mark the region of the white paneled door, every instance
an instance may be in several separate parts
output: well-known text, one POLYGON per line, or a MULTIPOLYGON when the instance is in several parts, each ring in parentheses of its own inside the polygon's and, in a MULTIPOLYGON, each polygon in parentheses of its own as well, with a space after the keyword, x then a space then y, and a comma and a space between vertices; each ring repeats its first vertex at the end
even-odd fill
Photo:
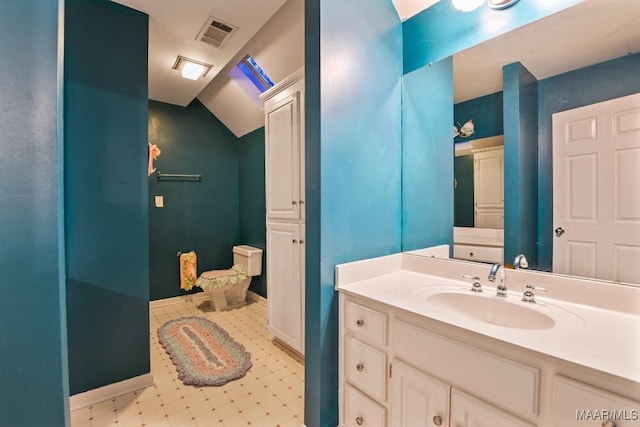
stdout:
POLYGON ((266 214, 267 218, 292 219, 301 219, 302 202, 301 192, 300 145, 300 92, 296 91, 273 105, 265 112, 266 116, 265 130, 266 134, 265 170, 266 190, 266 214))
POLYGON ((631 283, 640 283, 640 187, 640 93, 554 114, 553 119, 553 176, 554 186, 553 207, 554 217, 553 272, 631 283))
POLYGON ((271 333, 292 348, 300 353, 304 353, 304 323, 303 312, 304 291, 301 285, 303 269, 303 262, 302 257, 304 240, 303 229, 300 224, 281 222, 267 222, 267 254, 269 267, 267 271, 268 291, 268 328, 271 333))

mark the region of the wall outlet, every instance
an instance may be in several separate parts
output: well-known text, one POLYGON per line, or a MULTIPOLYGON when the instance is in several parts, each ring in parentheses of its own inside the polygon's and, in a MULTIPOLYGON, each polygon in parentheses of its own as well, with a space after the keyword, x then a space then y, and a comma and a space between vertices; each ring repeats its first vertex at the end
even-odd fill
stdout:
POLYGON ((158 208, 163 208, 164 206, 164 197, 162 196, 155 196, 155 207, 158 208))

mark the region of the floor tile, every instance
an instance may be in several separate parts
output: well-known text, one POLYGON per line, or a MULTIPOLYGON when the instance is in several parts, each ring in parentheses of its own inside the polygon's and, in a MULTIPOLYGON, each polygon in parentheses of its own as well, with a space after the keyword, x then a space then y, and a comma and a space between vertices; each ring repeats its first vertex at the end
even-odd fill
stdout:
POLYGON ((300 357, 272 339, 267 329, 266 306, 256 303, 250 303, 242 308, 221 312, 211 311, 207 302, 196 301, 151 308, 150 313, 150 325, 151 371, 154 377, 154 386, 71 412, 71 427, 247 427, 303 427, 303 411, 304 367, 300 357), (183 384, 178 378, 175 367, 157 338, 157 329, 168 321, 185 316, 200 316, 216 322, 251 353, 253 366, 244 377, 218 387, 197 387, 183 384))

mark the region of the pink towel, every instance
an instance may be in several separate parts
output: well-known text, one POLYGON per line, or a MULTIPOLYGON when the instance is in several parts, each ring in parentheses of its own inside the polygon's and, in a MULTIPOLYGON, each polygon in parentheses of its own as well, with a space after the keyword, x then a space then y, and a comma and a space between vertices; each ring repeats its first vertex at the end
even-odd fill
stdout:
POLYGON ((180 289, 187 290, 187 291, 192 289, 196 281, 197 277, 197 256, 195 252, 191 251, 192 252, 184 253, 180 254, 180 289))

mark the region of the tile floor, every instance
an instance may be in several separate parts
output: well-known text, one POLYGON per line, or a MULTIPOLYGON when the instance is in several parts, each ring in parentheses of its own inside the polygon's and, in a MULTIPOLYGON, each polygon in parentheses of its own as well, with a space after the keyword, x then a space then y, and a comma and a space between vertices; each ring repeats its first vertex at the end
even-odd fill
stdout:
POLYGON ((226 427, 265 426, 298 427, 303 426, 304 367, 299 358, 273 341, 267 329, 266 307, 258 303, 250 303, 244 307, 230 311, 218 312, 210 310, 207 301, 201 300, 151 308, 150 312, 151 370, 154 377, 155 385, 146 389, 71 412, 71 427, 208 427, 219 426, 226 427), (206 317, 218 324, 251 353, 253 366, 244 377, 220 387, 198 387, 184 385, 177 377, 176 369, 162 346, 158 343, 157 330, 164 323, 175 318, 194 315, 206 317))

